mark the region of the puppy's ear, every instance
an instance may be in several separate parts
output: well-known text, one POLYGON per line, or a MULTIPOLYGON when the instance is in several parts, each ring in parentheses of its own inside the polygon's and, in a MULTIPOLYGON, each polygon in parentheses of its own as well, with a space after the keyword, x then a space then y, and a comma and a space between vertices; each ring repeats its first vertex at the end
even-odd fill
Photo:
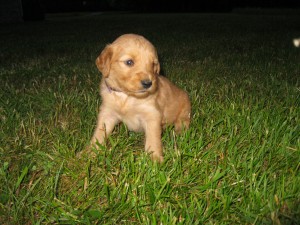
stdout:
POLYGON ((113 54, 112 47, 109 45, 105 47, 105 48, 101 53, 96 60, 96 65, 97 67, 104 77, 108 77, 109 75, 111 63, 112 56, 113 54))
POLYGON ((160 65, 158 61, 159 60, 155 60, 153 64, 153 69, 155 74, 159 75, 160 71, 160 65))

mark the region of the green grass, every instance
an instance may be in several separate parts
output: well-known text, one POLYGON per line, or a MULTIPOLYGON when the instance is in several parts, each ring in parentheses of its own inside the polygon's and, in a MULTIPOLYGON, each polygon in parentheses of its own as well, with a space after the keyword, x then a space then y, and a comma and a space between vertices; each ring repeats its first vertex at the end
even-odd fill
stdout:
POLYGON ((300 50, 292 46, 292 39, 300 36, 299 30, 300 22, 299 14, 262 15, 240 14, 145 14, 106 14, 58 19, 41 22, 7 25, 2 24, 0 28, 0 124, 0 224, 299 224, 300 213, 300 50), (191 127, 186 133, 177 137, 170 128, 163 133, 165 162, 160 165, 154 164, 143 150, 143 134, 130 133, 123 124, 116 128, 107 147, 100 147, 95 159, 78 159, 75 154, 82 150, 90 140, 96 121, 97 111, 101 101, 97 91, 101 76, 97 70, 94 61, 104 46, 119 35, 130 32, 144 35, 157 47, 164 74, 179 86, 188 91, 192 102, 193 116, 191 127))

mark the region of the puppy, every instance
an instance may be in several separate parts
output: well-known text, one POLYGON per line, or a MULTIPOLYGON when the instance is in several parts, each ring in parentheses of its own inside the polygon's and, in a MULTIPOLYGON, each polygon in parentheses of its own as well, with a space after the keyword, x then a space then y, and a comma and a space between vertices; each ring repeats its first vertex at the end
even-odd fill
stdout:
POLYGON ((148 40, 141 36, 134 34, 125 34, 116 39, 112 44, 107 45, 96 60, 96 64, 99 70, 102 74, 102 80, 100 86, 100 93, 102 97, 102 102, 95 131, 91 140, 91 145, 100 144, 104 144, 106 138, 113 130, 118 123, 123 122, 127 125, 128 129, 137 132, 141 131, 145 133, 145 150, 150 153, 152 159, 159 162, 163 162, 163 157, 161 137, 162 129, 167 125, 174 125, 176 132, 179 132, 184 129, 189 127, 191 114, 191 104, 187 93, 177 87, 166 78, 159 75, 160 67, 156 50, 148 40))

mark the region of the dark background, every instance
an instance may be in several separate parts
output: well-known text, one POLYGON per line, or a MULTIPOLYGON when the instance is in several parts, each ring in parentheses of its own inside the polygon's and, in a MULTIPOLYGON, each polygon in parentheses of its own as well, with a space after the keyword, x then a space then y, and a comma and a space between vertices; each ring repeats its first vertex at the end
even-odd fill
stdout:
POLYGON ((235 8, 249 8, 253 7, 258 8, 298 8, 300 5, 300 0, 22 0, 23 12, 23 20, 42 20, 45 13, 74 12, 74 11, 81 12, 88 11, 92 12, 99 11, 125 11, 148 12, 229 12, 235 8))
MULTIPOLYGON (((126 10, 149 11, 167 12, 180 11, 193 11, 197 12, 206 11, 227 11, 233 8, 238 7, 277 7, 275 8, 285 7, 290 8, 299 6, 299 0, 39 0, 44 7, 47 12, 78 11, 93 11, 116 10, 126 10)), ((26 1, 33 1, 31 0, 23 0, 26 1)))

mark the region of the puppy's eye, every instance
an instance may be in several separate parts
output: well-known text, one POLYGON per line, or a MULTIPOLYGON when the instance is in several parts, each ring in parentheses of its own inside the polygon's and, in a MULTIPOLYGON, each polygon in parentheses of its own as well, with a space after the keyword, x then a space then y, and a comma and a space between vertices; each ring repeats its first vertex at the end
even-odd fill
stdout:
POLYGON ((132 67, 134 65, 134 61, 130 59, 125 61, 124 60, 125 65, 126 65, 130 67, 132 67))

